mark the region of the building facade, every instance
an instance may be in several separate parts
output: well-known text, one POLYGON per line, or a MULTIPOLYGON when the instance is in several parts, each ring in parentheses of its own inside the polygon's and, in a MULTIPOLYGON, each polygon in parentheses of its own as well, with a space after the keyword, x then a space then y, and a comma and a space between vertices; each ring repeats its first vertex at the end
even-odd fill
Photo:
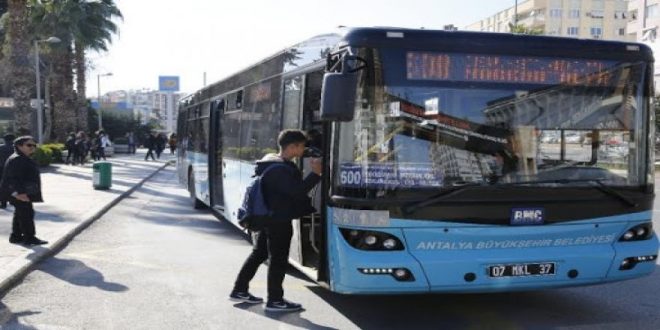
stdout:
POLYGON ((660 61, 658 61, 657 54, 660 54, 660 40, 658 40, 658 28, 660 25, 660 0, 630 0, 628 10, 629 21, 627 27, 628 34, 632 40, 646 44, 652 49, 656 57, 654 72, 654 80, 656 88, 656 95, 660 94, 657 87, 660 83, 660 61))
POLYGON ((628 9, 628 1, 620 0, 529 0, 521 1, 515 6, 505 9, 491 16, 466 26, 466 30, 490 32, 511 32, 511 26, 516 24, 541 30, 544 35, 580 38, 631 41, 635 40, 627 31, 628 23, 631 19, 628 9))
POLYGON ((104 113, 128 114, 132 114, 135 118, 139 118, 142 124, 147 124, 152 121, 156 121, 159 125, 159 129, 168 132, 173 132, 176 130, 177 110, 177 106, 179 99, 185 95, 183 93, 158 91, 147 89, 123 91, 125 90, 107 92, 101 96, 101 102, 104 113))

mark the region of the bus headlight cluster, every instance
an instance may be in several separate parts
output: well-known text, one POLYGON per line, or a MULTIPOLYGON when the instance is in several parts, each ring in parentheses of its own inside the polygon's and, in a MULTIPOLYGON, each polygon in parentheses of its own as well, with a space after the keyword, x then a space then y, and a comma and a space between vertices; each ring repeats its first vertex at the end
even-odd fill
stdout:
POLYGON ((411 271, 406 268, 357 268, 361 273, 367 275, 390 275, 398 281, 414 281, 415 279, 411 271))
POLYGON ((647 255, 649 256, 644 256, 630 257, 623 260, 620 265, 619 270, 629 270, 634 268, 636 264, 640 263, 641 262, 651 262, 656 260, 657 259, 657 255, 647 255))
POLYGON ((629 229, 620 237, 619 241, 625 242, 632 241, 648 240, 652 237, 653 233, 652 223, 649 222, 635 226, 629 229))
POLYGON ((340 228, 340 231, 347 242, 353 247, 361 250, 384 251, 390 251, 403 250, 404 246, 400 240, 396 236, 383 232, 375 231, 344 228, 340 228))

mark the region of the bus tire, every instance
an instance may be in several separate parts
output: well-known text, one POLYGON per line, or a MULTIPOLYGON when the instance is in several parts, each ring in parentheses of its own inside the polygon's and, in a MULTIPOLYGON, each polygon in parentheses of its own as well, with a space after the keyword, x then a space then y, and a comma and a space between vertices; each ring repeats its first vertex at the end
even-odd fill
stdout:
POLYGON ((205 207, 205 206, 196 196, 194 176, 191 172, 189 175, 188 182, 188 191, 189 189, 191 203, 194 209, 201 209, 205 207))

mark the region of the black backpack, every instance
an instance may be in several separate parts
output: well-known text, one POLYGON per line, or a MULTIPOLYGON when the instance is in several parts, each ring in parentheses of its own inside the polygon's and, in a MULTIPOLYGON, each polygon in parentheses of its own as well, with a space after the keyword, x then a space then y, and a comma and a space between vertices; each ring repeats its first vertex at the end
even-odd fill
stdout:
POLYGON ((262 229, 266 222, 273 214, 272 210, 269 209, 266 203, 263 193, 263 189, 261 185, 261 181, 268 171, 277 167, 289 167, 285 164, 271 164, 258 176, 253 179, 247 187, 237 214, 240 227, 254 231, 258 231, 262 229))

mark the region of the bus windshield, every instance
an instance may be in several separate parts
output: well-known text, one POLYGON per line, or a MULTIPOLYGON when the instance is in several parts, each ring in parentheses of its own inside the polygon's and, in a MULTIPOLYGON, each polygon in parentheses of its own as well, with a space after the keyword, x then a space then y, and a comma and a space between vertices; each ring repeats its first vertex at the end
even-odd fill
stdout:
POLYGON ((647 106, 644 96, 645 63, 620 60, 597 60, 557 57, 541 57, 418 51, 388 48, 360 48, 356 54, 367 62, 367 67, 360 71, 354 121, 338 124, 335 134, 334 184, 341 194, 361 196, 362 192, 388 192, 422 190, 440 190, 468 184, 490 186, 519 184, 545 186, 583 186, 594 180, 611 187, 639 186, 645 184, 648 169, 646 128, 643 124, 647 106))

